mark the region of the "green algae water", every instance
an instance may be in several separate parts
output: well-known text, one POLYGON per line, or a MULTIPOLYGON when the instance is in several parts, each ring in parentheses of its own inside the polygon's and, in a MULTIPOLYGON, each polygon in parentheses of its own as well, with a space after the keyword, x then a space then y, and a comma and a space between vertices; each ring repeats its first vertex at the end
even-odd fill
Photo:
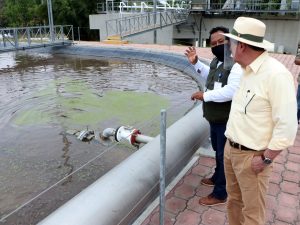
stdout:
POLYGON ((183 116, 186 111, 190 109, 193 103, 190 99, 191 94, 197 90, 197 84, 186 75, 174 69, 162 65, 139 61, 127 61, 129 60, 63 56, 28 52, 30 53, 0 53, 0 128, 1 132, 0 147, 0 218, 11 212, 36 196, 41 192, 97 156, 102 155, 29 204, 9 217, 3 224, 35 224, 104 174, 138 149, 126 143, 120 143, 110 149, 114 142, 107 143, 94 141, 88 142, 81 142, 74 136, 67 134, 67 130, 73 129, 80 130, 89 129, 101 131, 109 127, 116 128, 123 125, 127 125, 141 130, 144 135, 155 136, 159 133, 160 109, 167 109, 168 126, 183 116))
MULTIPOLYGON (((58 123, 62 123, 67 127, 71 127, 74 125, 81 125, 88 126, 96 129, 95 125, 112 118, 116 118, 120 124, 136 124, 137 122, 150 120, 152 118, 163 108, 168 108, 170 104, 168 99, 152 93, 146 93, 127 91, 107 91, 101 96, 98 95, 91 90, 84 84, 78 81, 62 81, 59 85, 64 85, 64 88, 69 95, 69 97, 59 96, 55 100, 60 107, 60 109, 54 108, 50 110, 44 106, 33 106, 29 109, 22 110, 14 119, 13 123, 20 126, 29 125, 39 125, 58 122, 58 123), (60 113, 59 118, 56 117, 60 113)), ((36 94, 36 98, 46 93, 51 94, 55 89, 55 85, 51 84, 47 88, 36 94)))

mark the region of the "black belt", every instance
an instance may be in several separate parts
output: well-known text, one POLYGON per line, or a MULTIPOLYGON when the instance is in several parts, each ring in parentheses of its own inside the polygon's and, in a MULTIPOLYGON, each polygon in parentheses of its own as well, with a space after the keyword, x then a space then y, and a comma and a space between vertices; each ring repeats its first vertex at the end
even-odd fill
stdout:
POLYGON ((231 147, 232 146, 234 148, 242 150, 250 151, 254 151, 254 150, 247 147, 239 144, 240 143, 236 143, 230 140, 228 140, 231 147))

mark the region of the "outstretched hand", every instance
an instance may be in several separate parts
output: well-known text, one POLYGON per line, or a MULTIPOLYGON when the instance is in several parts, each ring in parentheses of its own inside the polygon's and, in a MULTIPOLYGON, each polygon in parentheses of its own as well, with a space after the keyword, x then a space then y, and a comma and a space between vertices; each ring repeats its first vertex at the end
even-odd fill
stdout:
POLYGON ((198 58, 195 47, 193 46, 191 47, 190 47, 187 49, 186 50, 184 54, 186 55, 190 63, 194 65, 197 63, 198 59, 198 58))

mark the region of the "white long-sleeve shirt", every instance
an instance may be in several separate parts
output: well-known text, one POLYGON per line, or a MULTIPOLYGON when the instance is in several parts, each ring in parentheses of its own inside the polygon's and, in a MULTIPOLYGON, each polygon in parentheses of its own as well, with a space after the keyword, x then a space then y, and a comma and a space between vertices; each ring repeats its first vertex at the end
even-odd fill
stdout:
MULTIPOLYGON (((228 77, 227 85, 226 85, 220 89, 208 90, 203 94, 204 101, 207 102, 224 102, 231 101, 235 92, 238 88, 243 71, 240 65, 236 63, 235 63, 232 68, 228 77)), ((209 73, 210 67, 198 60, 198 61, 194 66, 195 70, 199 73, 202 78, 207 79, 209 73)), ((217 66, 219 67, 222 63, 223 62, 219 62, 217 66)))

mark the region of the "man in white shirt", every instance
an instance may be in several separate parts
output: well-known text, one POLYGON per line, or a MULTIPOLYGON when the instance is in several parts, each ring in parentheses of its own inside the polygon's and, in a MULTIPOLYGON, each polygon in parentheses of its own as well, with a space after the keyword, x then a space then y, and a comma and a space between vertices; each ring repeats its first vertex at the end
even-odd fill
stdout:
POLYGON ((209 186, 214 186, 212 193, 205 197, 199 199, 199 204, 211 206, 225 203, 227 198, 226 185, 223 160, 226 138, 224 134, 230 110, 232 97, 239 84, 242 73, 241 67, 237 64, 233 64, 233 60, 231 66, 224 66, 224 47, 228 40, 226 40, 223 34, 229 32, 228 28, 222 27, 215 27, 210 32, 210 42, 212 53, 216 56, 208 66, 199 61, 194 47, 189 47, 185 53, 190 63, 193 64, 197 73, 206 80, 206 92, 199 91, 192 94, 191 99, 203 101, 203 115, 208 121, 210 125, 210 135, 213 149, 216 151, 216 166, 215 171, 212 177, 202 179, 201 184, 209 186))

